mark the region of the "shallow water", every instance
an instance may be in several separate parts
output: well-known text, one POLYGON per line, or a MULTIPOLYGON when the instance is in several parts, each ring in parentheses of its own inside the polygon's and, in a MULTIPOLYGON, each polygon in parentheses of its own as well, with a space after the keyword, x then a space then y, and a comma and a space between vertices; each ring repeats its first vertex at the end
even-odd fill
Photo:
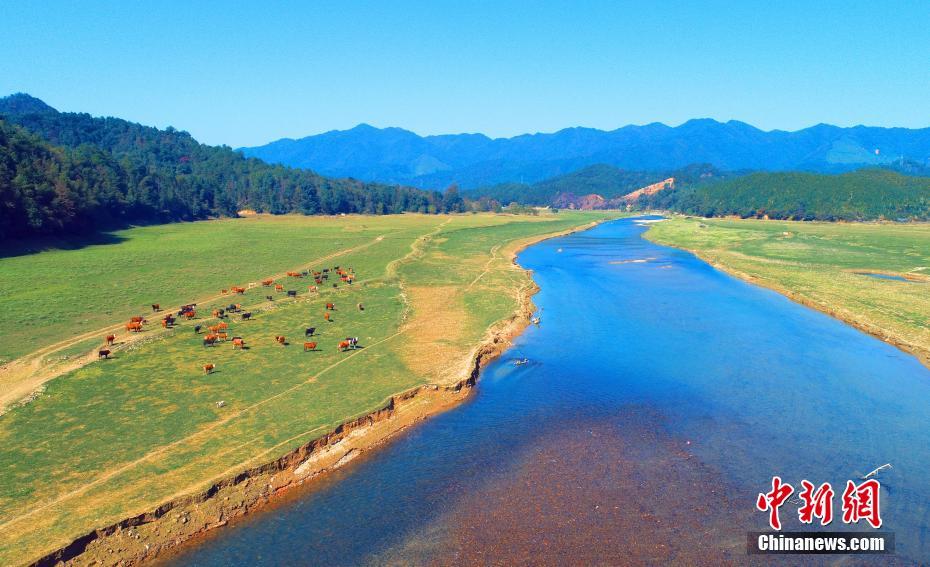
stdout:
MULTIPOLYGON (((542 325, 528 328, 510 352, 484 370, 476 393, 464 405, 427 421, 376 453, 348 466, 315 489, 227 528, 172 561, 178 565, 412 564, 487 563, 746 563, 746 531, 767 529, 766 514, 754 511, 755 494, 768 489, 775 473, 798 487, 801 479, 833 483, 837 516, 844 483, 890 461, 894 468, 881 474, 883 528, 895 532, 898 558, 930 560, 930 453, 930 372, 909 355, 826 316, 721 273, 689 253, 648 243, 640 237, 645 227, 625 219, 536 245, 521 253, 519 263, 535 272, 542 325), (513 359, 526 356, 531 363, 514 367, 513 359)), ((781 515, 787 529, 797 528, 796 506, 784 506, 781 515)))
POLYGON ((863 272, 855 272, 859 275, 875 278, 887 280, 899 281, 909 283, 923 283, 916 280, 910 280, 901 276, 896 275, 879 273, 863 272))

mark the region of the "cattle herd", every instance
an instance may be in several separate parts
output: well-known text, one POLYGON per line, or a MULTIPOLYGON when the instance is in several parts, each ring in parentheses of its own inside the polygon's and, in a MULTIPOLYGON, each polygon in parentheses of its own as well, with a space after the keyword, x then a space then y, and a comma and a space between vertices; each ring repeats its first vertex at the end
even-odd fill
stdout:
MULTIPOLYGON (((252 311, 243 311, 241 303, 231 303, 224 307, 211 309, 211 318, 216 320, 215 324, 197 324, 193 326, 194 333, 198 335, 206 328, 206 333, 202 337, 202 347, 209 348, 231 340, 233 350, 244 350, 249 348, 242 336, 229 336, 229 323, 231 315, 237 314, 242 322, 252 320, 252 311)), ((336 266, 316 271, 297 271, 287 272, 287 277, 297 279, 311 276, 316 284, 308 286, 308 293, 315 294, 324 283, 329 283, 330 277, 338 276, 342 283, 351 285, 355 279, 356 275, 353 269, 336 266)), ((192 320, 197 318, 197 303, 191 303, 180 307, 176 314, 168 313, 161 316, 161 326, 166 329, 174 328, 178 319, 192 320)), ((125 325, 126 331, 130 333, 142 332, 148 321, 144 316, 133 316, 125 325)), ((261 286, 267 288, 273 287, 276 292, 284 292, 287 297, 297 297, 297 290, 286 290, 284 284, 278 283, 273 279, 267 279, 260 282, 261 286)), ((346 337, 337 343, 337 350, 343 352, 359 348, 358 337, 346 337)), ((114 345, 116 337, 113 333, 105 337, 105 347, 98 350, 98 359, 109 359, 112 352, 108 347, 114 345)), ((245 288, 240 286, 233 286, 220 290, 223 295, 231 294, 240 295, 260 284, 254 283, 245 288)), ((331 312, 337 310, 334 302, 326 302, 323 317, 325 321, 332 322, 331 312)), ((304 352, 314 352, 319 350, 317 341, 303 342, 304 352)), ((203 374, 210 374, 217 368, 215 363, 202 364, 203 374)), ((281 346, 289 346, 285 335, 275 335, 274 342, 281 346)), ((316 337, 317 327, 306 327, 305 339, 316 337)), ((152 303, 151 308, 153 313, 160 314, 162 310, 159 303, 152 303)), ((274 301, 274 295, 265 295, 265 300, 274 301)), ((359 302, 358 310, 363 311, 365 307, 359 302)), ((333 282, 332 287, 338 287, 338 283, 333 282)))

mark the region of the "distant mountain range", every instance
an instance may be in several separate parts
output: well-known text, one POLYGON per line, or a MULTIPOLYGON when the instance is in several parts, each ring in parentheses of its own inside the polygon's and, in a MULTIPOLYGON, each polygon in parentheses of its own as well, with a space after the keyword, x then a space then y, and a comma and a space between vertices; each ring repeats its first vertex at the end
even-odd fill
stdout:
POLYGON ((696 163, 708 163, 722 170, 802 170, 834 174, 862 167, 888 165, 903 158, 923 169, 930 164, 930 128, 916 129, 855 126, 846 128, 822 124, 796 131, 764 131, 739 121, 720 122, 710 119, 694 119, 674 128, 657 122, 642 126, 632 125, 609 131, 586 128, 570 128, 547 134, 530 134, 496 140, 480 134, 421 136, 400 128, 377 128, 363 124, 346 131, 333 131, 296 140, 282 139, 260 147, 240 148, 245 155, 269 162, 310 169, 326 175, 408 185, 424 188, 441 188, 455 182, 465 189, 508 182, 532 183, 596 164, 606 164, 627 170, 669 171, 696 163))

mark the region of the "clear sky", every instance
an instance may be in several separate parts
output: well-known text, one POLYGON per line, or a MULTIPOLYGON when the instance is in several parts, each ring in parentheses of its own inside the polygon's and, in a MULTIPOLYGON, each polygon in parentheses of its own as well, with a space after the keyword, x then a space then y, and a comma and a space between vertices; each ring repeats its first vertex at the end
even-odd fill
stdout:
POLYGON ((161 127, 173 125, 208 143, 241 146, 347 128, 364 121, 376 126, 401 126, 421 134, 473 132, 502 136, 580 126, 611 129, 630 123, 663 122, 674 125, 695 117, 742 120, 765 129, 796 129, 819 123, 930 127, 930 2, 844 1, 835 3, 802 1, 664 2, 650 0, 594 2, 273 2, 102 2, 0 1, 0 95, 25 91, 62 110, 111 115, 161 127))

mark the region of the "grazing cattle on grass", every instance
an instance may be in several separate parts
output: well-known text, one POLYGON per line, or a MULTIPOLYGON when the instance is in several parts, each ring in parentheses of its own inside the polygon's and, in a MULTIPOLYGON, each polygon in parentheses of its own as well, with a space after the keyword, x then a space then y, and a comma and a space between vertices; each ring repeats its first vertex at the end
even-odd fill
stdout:
POLYGON ((283 346, 287 344, 285 336, 275 336, 275 341, 279 344, 283 346))
POLYGON ((134 316, 130 318, 130 322, 136 323, 143 323, 147 321, 141 316, 134 316))
POLYGON ((228 329, 228 323, 224 321, 225 322, 221 322, 216 326, 220 327, 218 328, 224 330, 228 329))
POLYGON ((325 306, 326 310, 335 310, 335 304, 330 302, 327 302, 325 306))
POLYGON ((209 329, 211 332, 212 333, 216 333, 220 331, 220 326, 218 325, 212 325, 214 326, 210 326, 209 329))
POLYGON ((228 338, 228 334, 224 332, 217 333, 218 340, 221 340, 226 341, 228 338))
POLYGON ((219 318, 222 316, 220 310, 218 309, 214 309, 212 312, 212 316, 215 318, 219 318))
POLYGON ((98 350, 98 358, 102 358, 107 359, 111 353, 112 352, 108 349, 102 349, 98 350))
POLYGON ((364 311, 364 306, 362 303, 358 303, 357 307, 359 311, 364 311))
POLYGON ((265 297, 267 301, 272 301, 274 300, 273 296, 269 295, 266 295, 265 297))
POLYGON ((126 328, 127 331, 136 332, 141 332, 142 330, 142 324, 139 322, 129 322, 131 323, 127 323, 126 328))
POLYGON ((152 310, 153 312, 157 312, 161 310, 160 308, 160 304, 156 304, 158 303, 154 304, 151 304, 152 310))
POLYGON ((221 292, 222 295, 227 295, 229 292, 229 290, 227 289, 222 289, 221 292))
POLYGON ((305 271, 301 271, 301 276, 308 276, 308 271, 304 270, 305 271))
POLYGON ((209 363, 202 366, 205 375, 208 374, 212 373, 213 371, 216 367, 216 365, 212 363, 209 363))
POLYGON ((203 345, 204 347, 213 346, 217 339, 216 335, 211 334, 207 334, 203 339, 203 345))
POLYGON ((305 342, 304 345, 304 350, 305 352, 309 350, 312 351, 312 350, 316 350, 317 346, 317 342, 305 342))
POLYGON ((290 277, 295 277, 297 278, 302 277, 302 274, 298 272, 287 272, 287 276, 290 277))
POLYGON ((250 312, 244 312, 246 313, 242 313, 242 319, 243 321, 248 320, 251 318, 252 313, 250 312))
POLYGON ((277 284, 274 286, 276 291, 284 291, 284 287, 283 284, 277 284))
POLYGON ((349 349, 350 345, 350 341, 340 341, 338 345, 338 350, 343 352, 349 349))
POLYGON ((315 327, 305 328, 305 337, 309 337, 314 335, 316 329, 315 327))
POLYGON ((196 325, 193 327, 195 334, 199 334, 201 330, 202 326, 200 325, 196 325))
POLYGON ((287 296, 290 297, 296 297, 297 295, 297 291, 295 290, 288 290, 287 292, 287 296))
POLYGON ((246 290, 245 288, 236 286, 238 287, 235 287, 231 288, 233 292, 235 292, 237 294, 244 294, 246 290))
POLYGON ((273 279, 262 280, 262 285, 267 287, 273 285, 274 281, 273 279))
POLYGON ((318 290, 317 286, 313 285, 315 286, 308 286, 308 292, 314 293, 318 291, 318 290))
POLYGON ((163 319, 161 322, 163 328, 168 328, 168 326, 169 324, 167 319, 163 319))
POLYGON ((196 312, 194 311, 187 311, 183 313, 186 319, 190 320, 196 317, 196 312))
POLYGON ((243 349, 245 344, 244 340, 241 338, 233 338, 232 342, 233 344, 233 348, 243 349))
POLYGON ((114 334, 110 334, 105 337, 105 341, 107 346, 114 344, 116 338, 114 334))
POLYGON ((357 348, 358 344, 358 337, 346 337, 345 339, 349 344, 350 348, 354 349, 357 348))
POLYGON ((331 316, 329 312, 328 311, 324 313, 324 319, 329 322, 330 320, 331 322, 331 316))

